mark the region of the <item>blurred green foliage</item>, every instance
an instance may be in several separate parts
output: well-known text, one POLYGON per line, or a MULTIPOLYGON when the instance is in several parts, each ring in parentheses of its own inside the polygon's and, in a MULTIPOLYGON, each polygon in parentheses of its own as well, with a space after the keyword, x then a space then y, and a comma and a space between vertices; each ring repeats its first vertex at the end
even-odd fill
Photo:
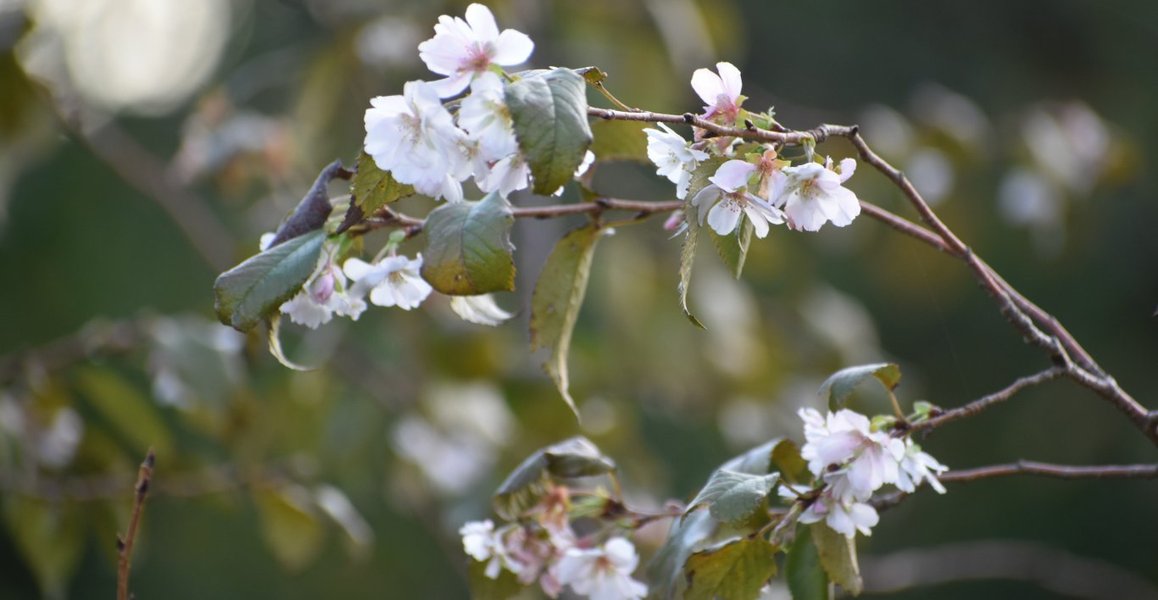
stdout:
MULTIPOLYGON (((239 263, 296 203, 320 168, 334 159, 356 161, 369 97, 400 92, 403 81, 427 76, 414 51, 440 13, 460 14, 466 3, 252 0, 232 5, 221 58, 197 93, 161 115, 103 110, 77 91, 35 83, 17 60, 49 1, 0 9, 0 275, 0 355, 0 598, 109 597, 115 586, 115 533, 126 527, 136 466, 150 445, 157 450, 156 484, 135 558, 132 586, 139 598, 464 597, 468 564, 455 532, 461 522, 489 514, 489 496, 509 471, 535 449, 583 432, 619 461, 628 497, 644 505, 691 497, 724 458, 776 436, 800 437, 796 406, 821 403, 815 392, 826 376, 848 365, 887 361, 903 365, 899 399, 956 406, 1045 366, 1043 357, 1023 345, 961 266, 867 219, 813 236, 780 230, 753 243, 739 284, 711 251, 700 251, 689 296, 707 331, 688 325, 675 299, 680 247, 652 219, 600 242, 569 356, 571 390, 584 418, 580 427, 527 347, 529 292, 553 244, 581 219, 516 223, 517 291, 498 300, 521 317, 495 330, 462 323, 437 299, 415 312, 371 310, 360 321, 286 333, 288 354, 318 371, 293 373, 269 357, 259 336, 241 338, 214 325, 211 283, 225 265, 209 264, 161 205, 119 173, 147 166, 101 150, 103 127, 123 132, 167 171, 138 173, 195 194, 229 235, 239 263)), ((743 70, 749 107, 775 106, 778 120, 792 127, 861 121, 866 139, 913 176, 934 156, 929 186, 948 184, 936 207, 947 223, 1023 292, 1059 317, 1126 389, 1153 408, 1154 307, 1158 300, 1157 180, 1149 164, 1158 153, 1158 77, 1151 52, 1158 38, 1158 5, 1142 0, 1102 4, 1074 0, 987 4, 768 2, 733 0, 538 2, 492 2, 500 23, 527 32, 537 43, 532 65, 599 66, 616 96, 633 106, 681 113, 699 106, 687 83, 692 69, 729 59, 743 70), (1029 220, 999 201, 1002 187, 1019 168, 1051 192, 1029 220), (1108 141, 1098 146, 1066 126, 1092 114, 1108 141)), ((885 514, 871 539, 861 539, 862 567, 893 551, 978 540, 1033 540, 1158 582, 1158 489, 1151 483, 1005 479, 953 487, 947 495, 920 494, 885 514)), ((1153 461, 1154 450, 1117 412, 1082 389, 1055 381, 980 417, 940 430, 922 445, 953 468, 1026 458, 1080 464, 1153 461)), ((645 167, 625 163, 600 166, 592 186, 618 198, 668 199, 672 190, 645 167)), ((1051 592, 1020 582, 971 582, 903 592, 892 597, 1047 598, 1051 592)), ((860 196, 907 215, 898 192, 864 167, 849 184, 860 196)), ((888 412, 887 398, 867 391, 850 399, 861 410, 888 412)), ((831 141, 819 150, 843 157, 852 149, 831 141)), ((403 198, 399 209, 417 215, 429 207, 403 198)), ((647 558, 662 534, 639 542, 647 558)))

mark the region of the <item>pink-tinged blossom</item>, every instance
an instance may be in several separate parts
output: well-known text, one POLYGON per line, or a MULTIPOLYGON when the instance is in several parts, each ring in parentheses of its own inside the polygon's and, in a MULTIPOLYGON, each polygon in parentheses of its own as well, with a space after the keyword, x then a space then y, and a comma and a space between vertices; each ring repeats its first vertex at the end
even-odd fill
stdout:
POLYGON ((692 87, 705 103, 705 112, 703 116, 708 119, 720 120, 728 124, 734 123, 738 116, 743 99, 741 95, 742 79, 740 71, 729 62, 721 62, 716 64, 718 74, 704 68, 698 69, 694 72, 691 81, 692 87))
POLYGON ((299 293, 279 307, 279 311, 287 316, 292 322, 314 329, 330 321, 335 314, 357 320, 366 308, 366 304, 358 294, 351 294, 346 278, 328 253, 324 253, 317 270, 306 282, 299 293))
POLYGON ((852 158, 846 158, 841 161, 839 170, 834 171, 831 167, 831 159, 826 167, 815 163, 809 163, 785 168, 775 171, 771 199, 774 205, 782 208, 793 228, 808 231, 817 231, 828 221, 839 227, 848 226, 860 213, 860 204, 855 194, 841 185, 855 172, 856 164, 852 158))
POLYGON ((592 600, 632 600, 646 596, 647 586, 631 578, 631 573, 637 568, 639 559, 634 546, 626 538, 616 537, 597 548, 583 549, 575 547, 568 550, 556 564, 554 572, 560 585, 569 585, 576 594, 588 597, 592 600))
POLYGON ((899 475, 899 463, 905 452, 904 443, 885 432, 872 432, 867 417, 846 408, 823 417, 815 409, 805 408, 798 413, 804 422, 806 442, 801 449, 801 457, 808 461, 809 468, 813 475, 831 477, 835 475, 828 470, 832 466, 846 466, 840 473, 840 479, 834 486, 838 498, 864 500, 885 483, 896 483, 899 475))
POLYGON ((364 117, 366 132, 364 147, 380 169, 390 172, 397 181, 412 185, 420 193, 436 199, 445 198, 450 201, 462 201, 461 181, 469 175, 470 167, 465 149, 470 145, 464 132, 455 126, 453 119, 430 84, 418 80, 405 83, 402 95, 373 97, 364 117))
POLYGON ((408 259, 404 256, 388 256, 374 265, 357 258, 350 258, 343 265, 344 273, 353 280, 352 293, 359 295, 369 293, 370 302, 376 305, 387 307, 396 306, 405 310, 416 308, 432 293, 432 287, 421 276, 419 272, 422 265, 422 257, 420 253, 415 259, 408 259))
POLYGON ((708 154, 700 150, 692 148, 689 142, 661 122, 658 129, 645 129, 644 132, 647 136, 647 156, 657 167, 656 173, 676 184, 677 198, 684 199, 687 194, 692 175, 699 161, 707 160, 708 154))
POLYGON ((782 212, 748 191, 748 179, 756 171, 757 166, 741 160, 730 160, 721 165, 713 176, 709 177, 710 184, 698 192, 692 199, 692 204, 698 207, 698 218, 701 225, 707 220, 708 225, 719 235, 728 235, 737 228, 742 215, 746 215, 753 225, 755 234, 760 238, 764 238, 769 230, 769 224, 780 224, 785 221, 782 212))
MULTIPOLYGON (((850 538, 854 537, 857 531, 867 536, 871 534, 871 530, 879 521, 879 515, 871 505, 860 501, 841 499, 830 491, 832 489, 826 489, 799 515, 799 522, 809 524, 823 521, 829 528, 850 538)), ((786 486, 781 486, 779 493, 784 498, 793 499, 808 490, 797 489, 794 491, 786 486)))
POLYGON ((943 494, 947 491, 936 477, 949 469, 946 466, 938 462, 935 458, 921 450, 920 446, 916 444, 910 439, 905 439, 905 454, 901 460, 898 478, 896 485, 900 490, 910 493, 925 480, 939 493, 943 494))
POLYGON ((475 3, 467 7, 464 18, 442 15, 434 27, 435 33, 434 37, 418 44, 419 56, 431 71, 446 77, 432 83, 439 96, 444 98, 454 96, 465 90, 473 78, 487 72, 491 65, 512 66, 525 62, 531 55, 534 45, 528 36, 511 28, 499 32, 494 16, 486 6, 475 3))

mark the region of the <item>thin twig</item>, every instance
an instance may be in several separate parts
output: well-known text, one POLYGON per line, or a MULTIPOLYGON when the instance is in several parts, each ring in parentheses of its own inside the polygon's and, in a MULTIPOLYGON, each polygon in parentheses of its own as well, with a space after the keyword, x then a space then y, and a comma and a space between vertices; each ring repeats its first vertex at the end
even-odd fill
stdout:
POLYGON ((1017 379, 1008 386, 1001 390, 985 396, 960 407, 944 411, 937 415, 924 421, 913 423, 907 428, 911 431, 930 430, 960 419, 973 416, 996 404, 1006 401, 1022 390, 1054 379, 1065 374, 1067 369, 1061 367, 1053 367, 1035 374, 1017 379))
POLYGON ((1014 463, 995 465, 959 470, 950 471, 938 477, 943 483, 968 482, 999 477, 1005 477, 1017 475, 1032 475, 1062 479, 1158 479, 1158 464, 1108 465, 1083 466, 1063 465, 1024 460, 1020 460, 1014 463))
POLYGON ((129 600, 129 580, 132 552, 138 532, 145 501, 149 490, 155 462, 155 454, 151 447, 139 469, 135 490, 134 502, 127 533, 122 537, 118 536, 117 543, 119 559, 118 564, 118 600, 129 600))
MULTIPOLYGON (((516 207, 511 210, 514 218, 526 218, 543 219, 582 214, 600 214, 607 211, 627 211, 637 213, 640 219, 657 213, 665 213, 680 209, 684 206, 683 201, 644 201, 607 198, 600 198, 593 201, 574 204, 561 204, 533 207, 516 207)), ((401 227, 406 229, 409 236, 414 236, 421 232, 425 220, 392 211, 388 208, 384 208, 360 225, 349 228, 352 233, 361 233, 385 227, 401 227)))

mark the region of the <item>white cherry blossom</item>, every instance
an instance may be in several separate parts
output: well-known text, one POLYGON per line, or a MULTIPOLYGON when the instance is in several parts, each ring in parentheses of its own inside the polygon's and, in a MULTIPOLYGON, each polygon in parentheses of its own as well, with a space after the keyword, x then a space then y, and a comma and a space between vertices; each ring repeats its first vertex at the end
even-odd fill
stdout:
POLYGON ((860 204, 855 194, 841 185, 855 172, 856 164, 852 158, 842 159, 838 172, 831 169, 831 158, 826 166, 810 163, 780 169, 773 175, 772 204, 782 208, 794 228, 809 231, 817 231, 827 222, 831 221, 835 226, 842 227, 849 225, 860 213, 860 204))
POLYGON ((666 178, 677 186, 677 198, 684 199, 687 194, 692 175, 699 161, 707 160, 708 154, 700 150, 694 149, 683 137, 676 133, 665 124, 659 123, 659 129, 644 129, 648 139, 647 150, 648 157, 657 167, 657 174, 666 178))
POLYGON ((359 294, 369 293, 370 302, 376 305, 387 307, 396 306, 405 310, 416 308, 432 293, 432 287, 418 274, 422 264, 422 257, 420 253, 415 259, 408 259, 404 256, 388 256, 374 265, 357 258, 349 258, 343 265, 344 273, 353 280, 352 293, 359 294))
POLYGON ((488 162, 493 162, 518 152, 518 144, 513 129, 513 122, 503 94, 503 84, 498 75, 489 72, 476 77, 471 83, 471 94, 464 99, 458 114, 458 123, 478 145, 481 158, 488 162))
POLYGON ((524 159, 521 154, 516 153, 507 156, 494 163, 480 181, 476 173, 476 182, 481 190, 488 193, 497 191, 501 195, 505 197, 518 190, 528 188, 531 174, 529 166, 524 159))
POLYGON ((483 325, 496 326, 511 318, 513 315, 499 307, 491 294, 483 294, 468 296, 452 296, 450 303, 451 309, 464 320, 469 322, 483 325))
POLYGON ((469 145, 465 132, 456 127, 450 114, 445 108, 431 85, 420 80, 405 83, 402 95, 376 97, 371 100, 372 107, 365 112, 366 134, 364 148, 382 170, 390 172, 397 181, 413 185, 417 192, 437 199, 445 198, 451 201, 461 201, 463 196, 461 181, 469 175, 470 167, 465 150, 469 145))
MULTIPOLYGON (((807 524, 824 521, 829 528, 850 538, 854 537, 857 531, 867 536, 871 534, 871 530, 879 521, 879 516, 875 509, 867 503, 851 500, 843 500, 832 493, 830 489, 826 489, 799 515, 799 522, 807 524)), ((779 492, 782 497, 793 499, 799 494, 808 491, 799 488, 791 489, 787 486, 781 486, 779 492)))
POLYGON ((459 533, 462 537, 464 551, 474 559, 481 562, 487 562, 484 573, 489 579, 497 579, 501 571, 504 567, 518 575, 522 570, 519 564, 511 559, 503 541, 503 530, 496 531, 493 522, 488 519, 483 521, 476 521, 468 522, 460 528, 459 533))
POLYGON ((632 600, 646 596, 647 586, 629 577, 638 565, 639 559, 634 546, 625 538, 617 537, 609 540, 600 547, 587 549, 575 547, 568 549, 556 564, 554 572, 560 585, 569 585, 575 593, 596 600, 632 600))
POLYGON ((900 469, 896 485, 900 490, 911 493, 922 481, 926 481, 939 493, 943 494, 947 491, 936 477, 949 468, 938 462, 934 457, 922 451, 920 447, 910 439, 905 439, 905 453, 900 462, 900 469))
POLYGON ((720 166, 714 175, 708 178, 711 183, 698 192, 692 199, 692 204, 698 207, 698 218, 701 225, 707 220, 708 225, 719 235, 727 235, 733 232, 739 224, 742 215, 746 215, 753 225, 755 234, 760 238, 765 237, 769 230, 769 224, 780 224, 784 222, 784 217, 780 210, 772 206, 766 201, 747 191, 749 176, 757 170, 757 166, 741 160, 729 160, 720 166))
POLYGON ((740 71, 733 65, 727 62, 721 62, 716 64, 718 74, 704 68, 698 69, 694 72, 691 81, 692 87, 705 103, 705 112, 704 117, 708 119, 719 117, 726 123, 733 123, 737 119, 743 99, 741 95, 742 79, 740 71))
POLYGON ((534 45, 528 36, 513 29, 499 30, 493 15, 485 5, 475 3, 468 6, 465 12, 465 19, 442 15, 434 28, 435 36, 419 44, 419 56, 432 72, 446 77, 431 84, 442 98, 454 96, 466 89, 472 78, 488 71, 491 65, 510 66, 524 63, 531 55, 534 45))

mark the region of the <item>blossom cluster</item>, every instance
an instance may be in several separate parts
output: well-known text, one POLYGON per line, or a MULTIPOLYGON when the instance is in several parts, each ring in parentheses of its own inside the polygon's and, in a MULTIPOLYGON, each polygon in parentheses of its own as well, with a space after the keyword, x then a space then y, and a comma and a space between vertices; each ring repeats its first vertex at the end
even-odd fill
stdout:
POLYGON ((808 461, 808 468, 822 485, 817 492, 800 486, 781 486, 779 494, 788 499, 807 498, 807 505, 799 517, 801 523, 825 522, 830 528, 852 539, 858 531, 868 536, 879 519, 877 512, 868 502, 874 492, 886 484, 892 484, 902 491, 911 492, 924 481, 941 494, 946 491, 936 477, 947 469, 908 437, 898 438, 886 431, 874 430, 868 417, 847 409, 822 415, 816 409, 806 408, 798 412, 803 421, 806 442, 801 449, 801 457, 808 461))
MULTIPOLYGON (((861 212, 857 196, 842 185, 855 172, 856 162, 846 158, 835 167, 830 157, 822 164, 810 161, 794 166, 790 161, 780 160, 773 148, 743 143, 738 138, 725 136, 705 137, 702 129, 696 129, 696 141, 689 142, 664 124, 657 129, 644 130, 648 137, 647 154, 660 174, 676 185, 676 197, 686 200, 694 176, 703 163, 713 158, 725 159, 691 199, 700 226, 706 222, 719 236, 735 232, 744 216, 751 223, 757 236, 764 238, 772 225, 784 224, 797 230, 818 231, 826 222, 841 227, 848 225, 861 212)), ((703 118, 718 124, 731 127, 744 122, 741 72, 728 62, 719 62, 716 74, 706 69, 696 70, 691 81, 692 87, 705 103, 703 118)))
POLYGON ((498 528, 491 520, 467 522, 459 531, 465 552, 475 560, 485 563, 484 576, 497 580, 503 569, 513 573, 522 584, 531 585, 537 580, 545 595, 556 599, 566 586, 576 595, 599 600, 633 600, 647 596, 648 587, 630 576, 640 563, 634 544, 624 537, 612 536, 599 543, 578 537, 568 524, 566 491, 557 487, 555 493, 549 494, 531 513, 534 522, 527 524, 510 523, 498 528))

